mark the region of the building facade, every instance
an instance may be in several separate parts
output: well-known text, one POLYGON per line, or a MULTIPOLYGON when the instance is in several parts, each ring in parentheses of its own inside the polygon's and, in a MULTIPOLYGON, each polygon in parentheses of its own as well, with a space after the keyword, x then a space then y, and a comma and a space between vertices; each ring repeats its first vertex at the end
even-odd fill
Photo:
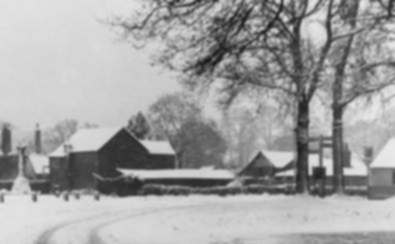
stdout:
POLYGON ((395 195, 395 138, 391 138, 387 143, 369 166, 368 192, 369 198, 376 199, 382 199, 390 197, 395 195))

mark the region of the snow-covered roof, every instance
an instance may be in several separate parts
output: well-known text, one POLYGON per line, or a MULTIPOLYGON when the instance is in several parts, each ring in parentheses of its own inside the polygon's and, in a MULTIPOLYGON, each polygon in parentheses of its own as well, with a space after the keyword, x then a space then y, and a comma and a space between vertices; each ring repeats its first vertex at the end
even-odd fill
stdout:
MULTIPOLYGON (((61 157, 65 156, 65 145, 71 145, 71 152, 80 152, 97 151, 100 149, 112 138, 120 131, 125 129, 123 128, 97 128, 81 129, 71 136, 67 141, 57 148, 54 152, 49 155, 51 157, 61 157)), ((136 138, 132 134, 128 132, 133 138, 137 141, 151 154, 170 155, 176 154, 168 141, 162 141, 140 140, 136 138)))
MULTIPOLYGON (((343 170, 345 176, 367 176, 367 168, 365 164, 364 164, 362 160, 360 160, 356 154, 352 153, 351 156, 351 167, 344 167, 343 170)), ((309 157, 309 175, 312 175, 313 171, 313 168, 319 166, 319 155, 317 154, 310 154, 309 157)), ((326 175, 328 176, 332 176, 333 174, 333 162, 332 158, 324 157, 323 160, 323 165, 326 169, 326 175)), ((294 173, 294 169, 291 169, 286 171, 277 173, 276 176, 292 176, 296 173, 294 173)))
POLYGON ((49 159, 47 156, 39 154, 30 154, 29 156, 29 160, 31 163, 36 174, 45 174, 49 172, 49 159))
POLYGON ((158 141, 144 140, 140 140, 140 142, 151 154, 170 155, 174 155, 175 153, 173 149, 168 141, 158 141))
POLYGON ((289 163, 294 159, 295 155, 293 152, 285 151, 274 151, 264 150, 260 152, 267 157, 276 168, 281 168, 285 166, 289 163))
POLYGON ((65 156, 64 147, 66 144, 71 146, 72 152, 77 152, 96 151, 105 145, 117 132, 122 129, 118 127, 116 128, 98 128, 80 129, 74 134, 64 143, 60 146, 54 152, 49 155, 53 157, 60 156, 65 156))
POLYGON ((212 179, 231 180, 235 178, 235 174, 229 170, 217 169, 171 169, 149 170, 137 170, 118 168, 117 170, 125 176, 130 176, 137 177, 143 180, 156 179, 212 179))
POLYGON ((391 138, 383 148, 377 156, 370 165, 371 168, 395 168, 395 138, 391 138))

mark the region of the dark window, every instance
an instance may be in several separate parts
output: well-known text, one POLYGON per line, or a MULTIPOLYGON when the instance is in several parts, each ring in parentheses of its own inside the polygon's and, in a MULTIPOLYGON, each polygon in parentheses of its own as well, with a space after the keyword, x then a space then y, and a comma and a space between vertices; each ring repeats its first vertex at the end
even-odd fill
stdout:
POLYGON ((395 185, 395 171, 393 171, 392 174, 392 184, 395 185))

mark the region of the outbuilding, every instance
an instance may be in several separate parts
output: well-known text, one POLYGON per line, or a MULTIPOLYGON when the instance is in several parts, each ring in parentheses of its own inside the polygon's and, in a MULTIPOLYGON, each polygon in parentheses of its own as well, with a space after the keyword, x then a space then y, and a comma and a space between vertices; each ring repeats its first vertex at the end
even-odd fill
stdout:
POLYGON ((266 181, 274 178, 275 174, 282 171, 286 166, 292 162, 294 155, 292 152, 280 151, 272 151, 264 150, 259 152, 250 160, 251 161, 247 164, 239 171, 238 176, 240 178, 247 183, 255 183, 261 181, 266 181))
POLYGON ((390 139, 370 165, 369 168, 368 193, 369 198, 378 199, 382 199, 390 197, 395 195, 395 138, 390 139))

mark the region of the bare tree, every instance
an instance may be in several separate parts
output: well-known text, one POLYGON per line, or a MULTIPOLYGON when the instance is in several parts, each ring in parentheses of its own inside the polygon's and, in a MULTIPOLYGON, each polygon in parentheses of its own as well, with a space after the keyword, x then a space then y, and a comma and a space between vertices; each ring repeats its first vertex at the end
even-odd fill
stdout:
POLYGON ((332 126, 333 148, 334 172, 334 190, 338 193, 342 194, 344 189, 343 168, 343 149, 344 145, 343 124, 343 117, 346 107, 352 102, 358 98, 368 96, 378 92, 389 86, 394 84, 395 73, 388 68, 393 67, 395 63, 393 58, 392 51, 388 47, 388 41, 393 33, 388 25, 392 21, 387 18, 386 11, 379 6, 375 2, 371 2, 355 0, 342 0, 339 4, 339 15, 340 19, 335 29, 335 33, 342 38, 333 49, 331 55, 332 56, 329 68, 334 75, 326 76, 332 80, 332 110, 333 122, 332 126))
POLYGON ((130 118, 126 127, 128 131, 129 130, 132 133, 139 139, 147 139, 145 138, 149 137, 150 131, 151 129, 149 124, 143 113, 140 111, 135 115, 134 115, 130 118))
POLYGON ((192 0, 144 0, 144 8, 130 18, 117 18, 111 22, 114 26, 120 27, 135 45, 144 44, 147 39, 159 40, 164 43, 164 47, 158 58, 160 63, 181 72, 188 77, 205 77, 201 79, 191 79, 207 84, 221 82, 231 101, 245 87, 253 87, 265 90, 279 91, 295 103, 296 117, 295 133, 297 158, 296 188, 297 192, 306 192, 308 188, 308 170, 309 106, 311 100, 322 82, 321 76, 333 44, 347 37, 350 33, 343 33, 338 36, 334 34, 333 25, 339 18, 340 2, 333 0, 324 1, 294 0, 208 0, 204 1, 192 0), (323 25, 325 40, 322 44, 316 44, 303 34, 303 29, 314 19, 323 25))

